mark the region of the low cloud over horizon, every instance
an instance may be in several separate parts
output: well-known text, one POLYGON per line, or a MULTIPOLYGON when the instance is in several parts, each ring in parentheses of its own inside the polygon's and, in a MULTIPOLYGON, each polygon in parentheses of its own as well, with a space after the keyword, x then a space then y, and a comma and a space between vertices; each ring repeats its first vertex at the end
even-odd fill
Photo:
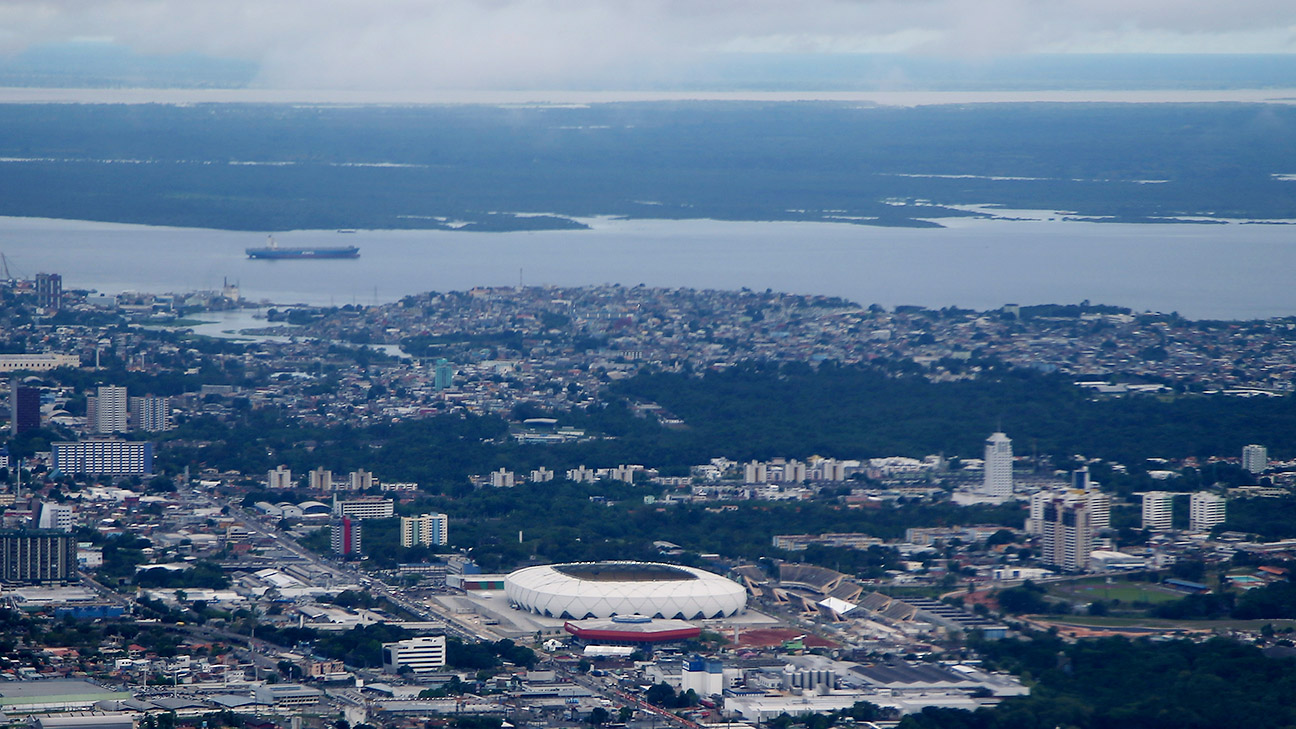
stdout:
POLYGON ((1019 55, 1071 53, 1296 53, 1296 6, 1288 0, 1256 0, 1242 6, 1195 0, 1053 0, 806 0, 795 5, 779 0, 471 0, 389 0, 379 3, 357 0, 103 0, 9 0, 0 6, 0 53, 12 56, 33 47, 87 40, 107 42, 144 55, 191 53, 252 63, 259 69, 253 85, 271 88, 491 89, 582 86, 629 87, 688 80, 698 65, 741 54, 843 54, 890 53, 973 62, 1019 55))

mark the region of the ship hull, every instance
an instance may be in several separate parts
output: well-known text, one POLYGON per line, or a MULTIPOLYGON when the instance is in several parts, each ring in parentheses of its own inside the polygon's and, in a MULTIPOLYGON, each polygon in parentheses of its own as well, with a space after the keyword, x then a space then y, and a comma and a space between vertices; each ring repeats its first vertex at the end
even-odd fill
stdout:
POLYGON ((353 259, 359 257, 359 249, 354 246, 346 246, 342 247, 288 248, 246 248, 247 257, 251 259, 280 260, 344 259, 353 259))

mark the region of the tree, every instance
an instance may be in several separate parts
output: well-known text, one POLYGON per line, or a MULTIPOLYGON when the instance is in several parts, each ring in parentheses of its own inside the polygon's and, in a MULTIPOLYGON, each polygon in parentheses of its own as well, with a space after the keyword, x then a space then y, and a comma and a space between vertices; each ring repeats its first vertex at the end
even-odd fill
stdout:
POLYGON ((590 724, 596 727, 600 726, 608 722, 611 717, 610 713, 602 706, 593 708, 587 720, 590 724))

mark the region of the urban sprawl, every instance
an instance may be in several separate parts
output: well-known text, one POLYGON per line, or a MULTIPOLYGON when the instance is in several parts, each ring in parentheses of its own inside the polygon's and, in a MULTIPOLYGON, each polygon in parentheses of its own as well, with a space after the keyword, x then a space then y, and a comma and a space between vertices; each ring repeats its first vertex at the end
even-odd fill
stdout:
MULTIPOLYGON (((5 629, 0 645, 0 704, 12 726, 378 726, 781 725, 813 715, 889 727, 933 708, 973 710, 1031 694, 1031 681, 984 660, 985 645, 1050 633, 1071 642, 1122 634, 1206 639, 1223 634, 1272 649, 1292 650, 1276 614, 1258 597, 1287 587, 1293 541, 1231 527, 1234 508, 1250 513, 1290 502, 1296 467, 1274 444, 1253 443, 1232 452, 1153 453, 1136 463, 1079 454, 1041 458, 1011 423, 978 429, 973 453, 712 453, 683 465, 625 451, 598 418, 618 386, 650 373, 701 377, 747 366, 865 367, 930 384, 971 383, 1005 368, 1064 378, 1083 400, 1214 398, 1259 402, 1290 397, 1296 364, 1296 320, 1196 322, 1171 314, 1088 305, 1008 306, 994 311, 867 306, 823 296, 616 286, 487 288, 410 296, 388 305, 314 307, 243 301, 236 285, 210 292, 101 294, 67 287, 57 273, 31 279, 0 281, 0 370, 7 380, 8 448, 0 452, 0 573, 5 629), (630 527, 615 520, 643 514, 666 523, 678 512, 760 536, 744 554, 652 535, 629 556, 585 560, 553 551, 630 527), (607 516, 536 541, 541 523, 500 534, 507 502, 558 497, 607 516), (387 456, 420 422, 437 426, 417 437, 450 439, 444 462, 409 467, 387 456), (237 433, 296 432, 295 441, 240 451, 237 433), (499 459, 456 475, 453 452, 490 447, 499 459), (204 323, 233 315, 256 324, 203 336, 204 323), (485 422, 475 439, 452 424, 485 422)), ((632 420, 667 433, 688 433, 699 424, 655 399, 619 394, 632 420)))

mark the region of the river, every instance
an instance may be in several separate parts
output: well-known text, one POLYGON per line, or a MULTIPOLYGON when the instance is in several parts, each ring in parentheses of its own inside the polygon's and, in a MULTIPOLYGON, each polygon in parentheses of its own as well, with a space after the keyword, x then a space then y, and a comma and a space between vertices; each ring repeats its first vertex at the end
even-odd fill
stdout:
POLYGON ((362 256, 353 260, 297 261, 248 260, 243 249, 265 244, 264 234, 46 219, 0 217, 0 248, 13 275, 29 277, 38 272, 60 272, 66 289, 82 288, 115 294, 122 291, 179 292, 219 288, 226 281, 239 284, 245 299, 285 304, 343 305, 388 302, 418 292, 460 290, 477 286, 618 284, 726 289, 749 288, 841 296, 862 304, 948 306, 988 309, 1006 304, 1073 303, 1083 300, 1144 310, 1175 311, 1192 318, 1246 319, 1296 315, 1296 291, 1289 272, 1296 270, 1296 244, 1290 224, 1131 224, 1064 221, 1056 216, 1038 215, 1032 220, 943 218, 944 228, 890 228, 831 223, 746 222, 591 219, 591 230, 494 233, 447 231, 295 231, 275 235, 281 245, 358 245, 362 256))

